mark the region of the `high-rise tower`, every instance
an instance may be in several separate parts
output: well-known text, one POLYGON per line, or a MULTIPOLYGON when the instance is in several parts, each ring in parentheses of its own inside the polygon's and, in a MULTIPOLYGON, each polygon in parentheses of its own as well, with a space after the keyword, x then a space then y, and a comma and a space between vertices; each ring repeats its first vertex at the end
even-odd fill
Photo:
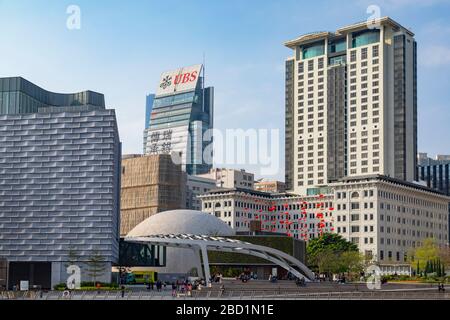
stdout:
POLYGON ((388 17, 377 19, 376 24, 359 23, 341 28, 334 32, 318 32, 305 35, 284 44, 295 52, 286 62, 286 181, 290 190, 303 194, 310 188, 322 186, 342 178, 378 174, 409 181, 415 180, 415 169, 417 161, 417 47, 413 33, 388 17))
POLYGON ((179 155, 183 170, 190 174, 198 174, 207 173, 212 166, 209 158, 205 159, 205 150, 212 141, 204 141, 203 137, 206 131, 213 128, 214 91, 213 87, 205 88, 204 84, 203 65, 196 65, 165 72, 161 76, 160 83, 154 99, 149 127, 146 131, 146 141, 144 141, 144 154, 171 154, 175 153, 179 155))

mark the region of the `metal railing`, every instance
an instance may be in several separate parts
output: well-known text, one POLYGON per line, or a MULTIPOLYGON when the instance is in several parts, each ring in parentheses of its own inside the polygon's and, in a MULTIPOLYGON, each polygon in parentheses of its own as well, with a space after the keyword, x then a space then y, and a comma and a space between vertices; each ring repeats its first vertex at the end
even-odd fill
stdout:
POLYGON ((370 291, 336 292, 310 292, 303 290, 269 290, 265 289, 261 290, 207 290, 193 291, 189 294, 185 293, 178 293, 174 298, 171 291, 167 290, 161 292, 153 291, 127 291, 123 292, 118 290, 114 291, 74 291, 70 292, 54 291, 4 291, 0 292, 0 300, 269 300, 284 300, 288 299, 301 300, 400 300, 404 299, 413 300, 450 300, 450 292, 426 291, 380 291, 376 290, 370 291))

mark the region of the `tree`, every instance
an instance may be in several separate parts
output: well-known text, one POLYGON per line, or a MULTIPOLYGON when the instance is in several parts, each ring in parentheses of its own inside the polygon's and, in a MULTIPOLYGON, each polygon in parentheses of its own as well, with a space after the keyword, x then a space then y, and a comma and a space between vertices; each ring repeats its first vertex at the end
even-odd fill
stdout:
POLYGON ((317 238, 313 239, 308 242, 307 249, 307 257, 308 261, 314 261, 317 254, 321 252, 330 250, 332 252, 336 254, 344 252, 351 251, 358 252, 358 248, 357 245, 348 241, 338 234, 332 233, 325 233, 317 238))
POLYGON ((74 246, 70 246, 68 252, 68 259, 66 265, 65 263, 66 268, 70 266, 70 265, 74 265, 78 263, 80 260, 80 255, 79 253, 74 246))
POLYGON ((100 252, 96 250, 92 254, 86 264, 87 264, 87 273, 93 280, 94 284, 95 284, 97 277, 103 273, 106 269, 105 262, 104 264, 105 259, 101 254, 100 252))
POLYGON ((428 238, 423 241, 422 245, 419 246, 410 250, 411 252, 409 255, 410 259, 410 263, 412 267, 417 267, 416 272, 418 270, 422 270, 426 273, 431 273, 432 265, 431 261, 436 260, 439 256, 440 249, 433 238, 428 238))
POLYGON ((338 262, 337 255, 333 252, 331 250, 327 249, 319 252, 314 256, 314 264, 317 265, 319 274, 325 274, 329 275, 338 271, 339 266, 337 262, 338 262))
POLYGON ((307 250, 307 260, 310 267, 317 270, 321 274, 326 274, 329 276, 332 274, 350 272, 358 272, 363 269, 364 257, 360 254, 356 245, 346 240, 338 234, 325 233, 318 238, 313 239, 308 243, 307 250))
POLYGON ((446 245, 439 247, 439 256, 442 264, 443 272, 450 267, 450 246, 446 245))
POLYGON ((364 271, 365 267, 364 262, 365 262, 365 258, 360 252, 356 251, 347 251, 340 254, 340 263, 342 267, 341 269, 344 274, 344 272, 351 273, 360 273, 364 271))

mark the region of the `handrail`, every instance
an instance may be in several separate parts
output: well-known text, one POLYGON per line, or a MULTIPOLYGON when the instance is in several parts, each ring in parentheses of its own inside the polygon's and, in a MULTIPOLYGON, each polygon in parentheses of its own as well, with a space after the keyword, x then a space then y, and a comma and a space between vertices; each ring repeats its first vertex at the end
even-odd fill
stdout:
MULTIPOLYGON (((301 288, 296 290, 276 288, 270 289, 248 289, 242 290, 233 288, 224 291, 218 290, 194 290, 190 296, 186 295, 177 297, 180 299, 190 300, 251 299, 249 300, 273 299, 338 300, 396 300, 400 299, 419 300, 439 300, 450 299, 450 292, 430 292, 429 290, 405 291, 380 291, 376 290, 344 291, 325 291, 321 292, 304 290, 301 288)), ((164 299, 177 299, 176 297, 171 297, 171 290, 166 290, 161 292, 149 291, 128 291, 126 296, 123 299, 120 291, 113 293, 106 291, 99 292, 95 291, 73 291, 68 295, 64 296, 64 292, 59 291, 39 292, 20 292, 6 291, 0 292, 0 300, 14 300, 18 299, 35 300, 106 300, 110 299, 117 300, 141 300, 164 299)))

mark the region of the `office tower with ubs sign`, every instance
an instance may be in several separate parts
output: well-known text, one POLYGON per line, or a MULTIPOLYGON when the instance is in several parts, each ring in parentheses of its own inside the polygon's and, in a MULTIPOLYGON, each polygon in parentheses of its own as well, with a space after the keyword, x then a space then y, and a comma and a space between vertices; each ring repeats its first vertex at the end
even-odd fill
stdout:
POLYGON ((144 143, 145 154, 171 154, 173 159, 181 162, 183 171, 191 175, 200 174, 208 172, 212 165, 212 154, 205 155, 205 151, 213 142, 204 133, 209 129, 213 129, 214 87, 205 88, 204 79, 204 70, 203 65, 195 65, 162 73, 153 103, 148 131, 144 143))

